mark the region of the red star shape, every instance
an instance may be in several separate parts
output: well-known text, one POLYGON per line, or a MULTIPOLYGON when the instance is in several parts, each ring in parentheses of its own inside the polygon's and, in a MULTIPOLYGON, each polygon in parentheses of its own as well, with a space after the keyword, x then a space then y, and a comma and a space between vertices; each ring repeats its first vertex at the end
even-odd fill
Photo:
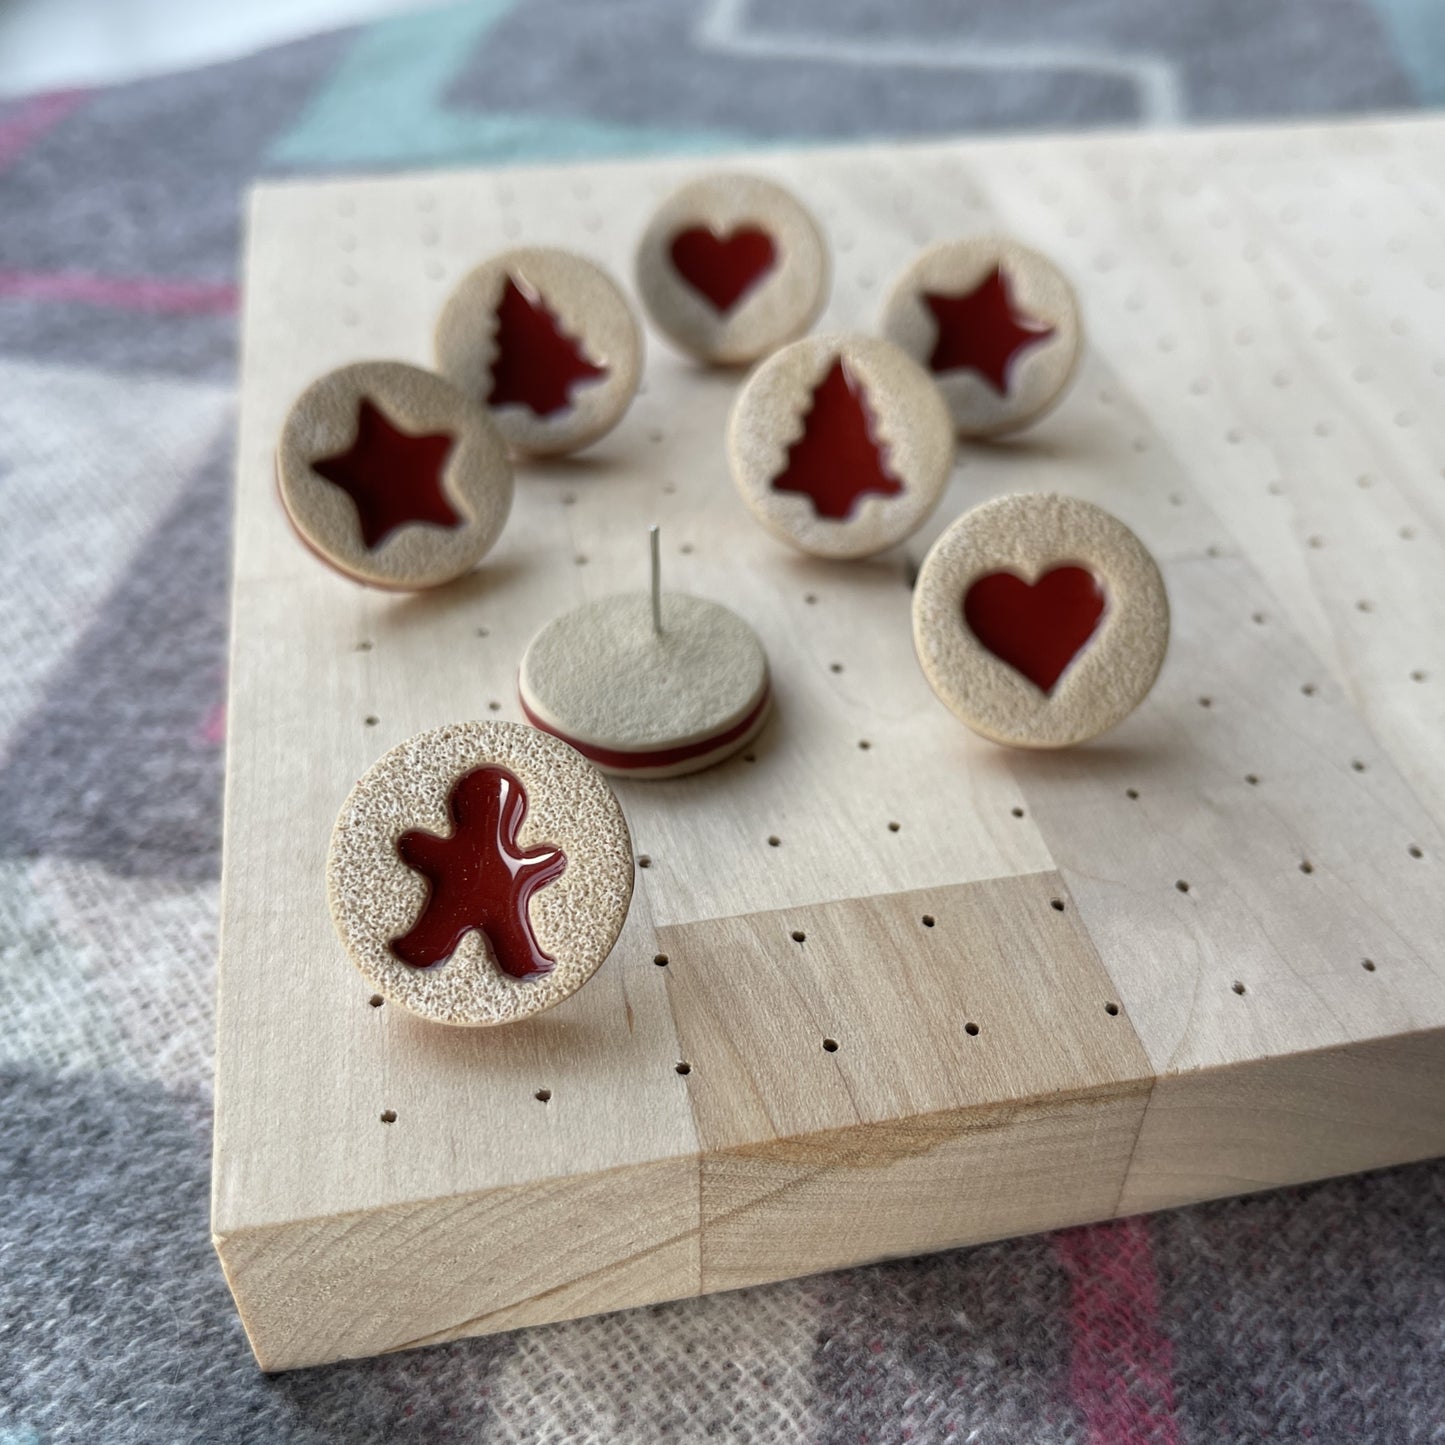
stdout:
POLYGON ((430 886, 420 914, 408 932, 390 942, 391 951, 412 967, 427 967, 450 958, 466 934, 474 928, 484 933, 498 967, 516 979, 549 973, 555 961, 542 951, 532 930, 528 907, 532 895, 561 875, 568 863, 560 848, 541 846, 522 850, 517 836, 529 805, 519 778, 502 767, 486 764, 461 777, 452 788, 448 802, 453 829, 449 838, 414 829, 403 833, 397 841, 398 854, 406 865, 425 876, 430 886))
POLYGON ((923 298, 935 320, 938 336, 928 364, 934 373, 963 369, 975 370, 1001 397, 1008 394, 1011 370, 1019 354, 1053 336, 1056 330, 1015 309, 1007 279, 997 265, 972 292, 954 297, 925 291, 923 298))
POLYGON ((442 486, 442 471, 455 439, 447 434, 414 435, 395 428, 370 399, 360 399, 356 436, 349 450, 312 462, 312 470, 348 494, 355 506, 365 547, 374 551, 394 530, 412 523, 426 523, 448 528, 462 525, 465 520, 451 505, 442 486))

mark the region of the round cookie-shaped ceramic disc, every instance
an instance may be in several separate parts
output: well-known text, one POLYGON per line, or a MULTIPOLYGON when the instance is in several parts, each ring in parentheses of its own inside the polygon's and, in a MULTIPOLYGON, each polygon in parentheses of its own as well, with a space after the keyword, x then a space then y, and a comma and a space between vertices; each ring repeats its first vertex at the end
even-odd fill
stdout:
POLYGON ((766 656, 758 636, 747 623, 721 604, 673 592, 661 596, 662 632, 654 631, 650 594, 619 594, 582 606, 553 620, 531 641, 518 674, 523 711, 534 724, 562 738, 607 772, 634 777, 671 777, 700 770, 723 760, 749 743, 765 724, 771 701, 766 656))
POLYGON ((302 540, 318 557, 354 580, 381 588, 412 590, 437 586, 470 571, 494 544, 509 514, 513 490, 512 470, 503 441, 484 411, 436 374, 392 360, 355 363, 323 375, 299 397, 285 421, 277 452, 277 481, 285 513, 302 540))
POLYGON ((1056 266, 1044 256, 1005 237, 976 237, 935 243, 924 250, 899 277, 885 301, 880 330, 933 374, 960 435, 989 436, 1011 432, 1032 422, 1057 401, 1073 375, 1081 344, 1079 311, 1073 289, 1056 266))
POLYGON ((636 285, 650 318, 676 345, 701 360, 721 364, 749 363, 807 332, 823 308, 829 288, 830 264, 826 245, 816 221, 793 195, 774 183, 754 176, 722 174, 694 180, 669 196, 653 216, 641 240, 636 257, 636 285))
POLYGON ((877 553, 905 539, 925 521, 942 494, 954 457, 954 434, 942 399, 925 371, 894 345, 874 338, 853 334, 809 337, 780 350, 757 368, 737 398, 728 425, 728 449, 732 476, 747 506, 766 528, 802 551, 830 558, 857 558, 877 553))
POLYGON ((902 541, 923 524, 939 501, 954 460, 954 434, 944 402, 924 369, 888 342, 858 335, 831 335, 796 341, 771 356, 748 378, 728 420, 728 460, 743 501, 767 530, 802 551, 835 558, 869 556, 902 541))
POLYGON ((1019 494, 997 498, 959 517, 935 543, 920 569, 913 600, 914 643, 922 668, 936 694, 969 727, 994 741, 1023 747, 1054 748, 1087 741, 1123 720, 1148 693, 1164 660, 1170 625, 1168 601, 1158 567, 1142 543, 1121 521, 1089 502, 1053 494, 1019 494))
POLYGON ((527 1016, 556 1004, 581 987, 609 955, 627 916, 633 888, 631 842, 624 816, 606 780, 578 753, 547 733, 509 722, 457 723, 419 734, 387 752, 356 784, 336 819, 328 861, 328 890, 333 921, 353 963, 376 992, 422 1017, 453 1025, 493 1025, 527 1016))
POLYGON ((558 248, 519 248, 493 257, 464 277, 446 303, 436 327, 435 348, 439 370, 466 393, 486 406, 511 447, 521 454, 550 455, 572 452, 600 438, 620 420, 637 391, 642 365, 641 332, 623 293, 607 273, 586 259, 558 248))

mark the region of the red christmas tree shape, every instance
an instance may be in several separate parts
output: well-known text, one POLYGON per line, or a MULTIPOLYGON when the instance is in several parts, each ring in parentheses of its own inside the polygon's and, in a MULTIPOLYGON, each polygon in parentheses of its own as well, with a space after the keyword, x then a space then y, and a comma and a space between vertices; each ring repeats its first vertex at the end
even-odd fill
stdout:
POLYGON ((508 770, 487 764, 458 779, 447 800, 454 831, 446 839, 420 830, 406 831, 397 842, 398 854, 407 865, 427 878, 430 886, 422 911, 408 933, 391 941, 391 951, 402 961, 418 969, 448 960, 470 930, 483 932, 498 967, 516 979, 549 973, 554 960, 542 951, 532 930, 528 907, 532 895, 560 876, 568 864, 558 848, 542 846, 522 851, 516 838, 529 806, 522 783, 508 770))
POLYGON ((538 294, 507 276, 496 311, 496 353, 492 368, 492 387, 487 403, 493 407, 520 403, 545 418, 572 406, 572 389, 578 385, 607 377, 607 368, 587 361, 578 342, 563 332, 556 317, 538 294))
POLYGON ((958 297, 926 292, 923 297, 937 324, 937 339, 928 365, 934 373, 963 369, 975 370, 1000 396, 1007 395, 1013 366, 1022 353, 1054 336, 1054 329, 1016 309, 1003 271, 997 265, 974 290, 958 297))
POLYGON ((464 518, 453 509, 442 486, 442 472, 455 439, 445 434, 414 435, 395 428, 369 399, 360 399, 356 436, 349 450, 312 462, 312 470, 347 493, 356 507, 364 545, 374 551, 394 530, 411 523, 426 523, 449 528, 463 524, 464 518))
POLYGON ((801 438, 789 448, 785 469, 771 482, 772 491, 801 493, 810 499, 817 517, 847 521, 864 495, 894 496, 904 492, 904 485, 887 469, 887 447, 876 438, 874 419, 863 388, 856 382, 840 356, 814 391, 801 438))

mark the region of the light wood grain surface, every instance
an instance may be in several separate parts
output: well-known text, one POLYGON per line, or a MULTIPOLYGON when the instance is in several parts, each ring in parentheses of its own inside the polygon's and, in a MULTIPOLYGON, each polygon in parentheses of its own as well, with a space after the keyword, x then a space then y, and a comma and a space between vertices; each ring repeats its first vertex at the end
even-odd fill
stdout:
POLYGON ((290 400, 323 369, 368 356, 428 363, 431 328, 451 285, 490 252, 523 242, 572 246, 626 277, 632 246, 660 196, 706 167, 674 161, 267 186, 252 203, 239 454, 212 1228, 258 1356, 267 1369, 314 1363, 1415 1158, 1445 1150, 1445 876, 1445 564, 1445 264, 1439 250, 1445 123, 1413 121, 1269 131, 963 143, 748 157, 744 166, 792 185, 830 233, 837 273, 823 328, 871 327, 889 280, 927 241, 1003 229, 1054 258, 1080 291, 1087 351, 1072 392, 1038 427, 1004 445, 965 447, 936 517, 901 550, 851 565, 796 556, 750 520, 728 480, 722 434, 738 377, 704 373, 651 337, 643 392, 618 428, 587 454, 521 471, 512 521, 480 571, 425 598, 371 594, 328 573, 291 536, 272 491, 273 448, 290 400), (545 1016, 480 1036, 436 1027, 371 1002, 330 928, 323 875, 329 827, 352 782, 388 747, 420 729, 474 716, 516 719, 515 670, 530 635, 565 607, 646 582, 646 524, 662 524, 665 585, 727 602, 760 631, 773 667, 777 714, 747 752, 707 774, 618 787, 645 869, 618 949, 584 990, 545 1016), (971 736, 932 698, 909 643, 910 577, 933 538, 965 506, 1020 488, 1066 491, 1115 511, 1160 559, 1174 612, 1174 644, 1155 692, 1124 725, 1088 747, 1050 756, 1012 754, 971 736))

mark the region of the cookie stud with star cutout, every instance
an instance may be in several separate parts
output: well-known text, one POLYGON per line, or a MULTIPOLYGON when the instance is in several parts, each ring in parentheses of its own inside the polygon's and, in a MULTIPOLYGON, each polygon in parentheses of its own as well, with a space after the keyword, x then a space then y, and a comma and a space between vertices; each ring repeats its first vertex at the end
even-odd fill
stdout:
POLYGON ((504 721, 449 724, 415 736, 384 754, 354 786, 334 825, 328 860, 328 893, 334 925, 353 964, 377 994, 425 1018, 452 1025, 494 1025, 522 1018, 559 1003, 582 986, 610 954, 629 911, 634 879, 630 837, 620 806, 603 776, 573 749, 545 732, 504 721))
POLYGON ((828 297, 830 268, 828 253, 820 228, 800 202, 782 186, 755 176, 724 174, 697 179, 670 195, 654 214, 639 244, 635 265, 637 289, 652 322, 680 348, 706 363, 729 365, 752 362, 808 331, 828 297))
POLYGON ((1159 568, 1135 534, 1109 512, 1079 499, 1049 494, 1019 494, 997 498, 959 517, 934 544, 920 570, 913 597, 913 643, 925 676, 942 702, 974 731, 997 742, 1031 748, 1057 748, 1085 742, 1121 722, 1146 697, 1162 665, 1170 632, 1169 606, 1159 568))
POLYGON ((1073 290, 1058 268, 1044 256, 1006 237, 977 237, 939 242, 925 249, 898 278, 884 303, 880 332, 929 369, 942 392, 960 436, 998 436, 1029 425, 1057 402, 1073 376, 1081 345, 1079 309, 1073 290))
POLYGON ((758 367, 739 394, 728 422, 728 454, 733 479, 746 505, 769 532, 804 552, 837 559, 866 557, 899 543, 925 522, 941 496, 954 460, 954 434, 946 407, 927 373, 898 347, 868 336, 850 334, 808 337, 778 351, 758 367))
POLYGON ((489 259, 462 280, 445 305, 435 331, 437 368, 465 393, 486 407, 514 453, 545 457, 573 452, 599 439, 619 422, 637 391, 642 369, 642 334, 626 298, 607 272, 581 256, 557 248, 517 248, 489 259))
POLYGON ((436 374, 395 361, 353 363, 322 376, 296 400, 283 426, 276 462, 278 488, 287 518, 305 545, 319 558, 355 581, 385 589, 416 590, 437 586, 469 572, 491 548, 508 518, 513 494, 512 468, 503 441, 484 411, 436 374))

